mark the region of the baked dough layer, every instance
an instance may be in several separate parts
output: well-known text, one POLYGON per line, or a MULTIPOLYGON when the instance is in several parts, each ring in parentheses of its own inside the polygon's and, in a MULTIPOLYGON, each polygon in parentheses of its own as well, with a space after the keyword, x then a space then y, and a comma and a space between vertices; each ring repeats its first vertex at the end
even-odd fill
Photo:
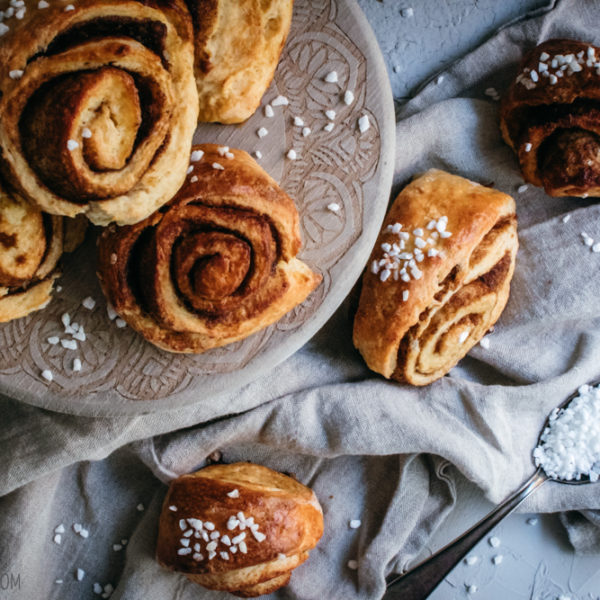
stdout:
POLYGON ((38 0, 25 0, 23 19, 8 19, 9 31, 0 37, 0 166, 6 178, 25 199, 45 212, 72 217, 83 213, 96 224, 105 225, 113 221, 126 225, 142 220, 171 198, 183 183, 198 112, 198 103, 193 71, 193 34, 191 18, 182 0, 159 0, 148 2, 129 0, 78 0, 69 11, 63 2, 50 2, 47 8, 38 8, 38 0))
POLYGON ((425 385, 443 376, 478 342, 499 317, 508 299, 518 246, 515 201, 508 195, 457 176, 437 170, 430 170, 410 183, 395 200, 385 220, 364 276, 359 305, 354 322, 353 340, 370 368, 388 378, 417 385, 425 385), (389 253, 396 253, 393 243, 402 258, 398 261, 389 253), (392 266, 399 261, 399 269, 392 266))
POLYGON ((549 196, 576 196, 583 197, 600 195, 600 81, 598 65, 600 61, 600 48, 580 41, 561 39, 545 41, 533 49, 524 57, 517 76, 511 85, 501 103, 501 129, 504 140, 516 153, 524 179, 537 186, 543 187, 549 196))
POLYGON ((305 299, 322 279, 296 257, 301 245, 298 213, 292 200, 247 153, 207 144, 194 147, 194 153, 203 152, 202 160, 192 162, 193 168, 181 190, 166 206, 143 222, 129 227, 106 229, 101 236, 99 246, 99 276, 104 293, 120 316, 149 341, 161 348, 175 352, 197 353, 243 339, 275 322, 305 299))
POLYGON ((245 121, 255 112, 272 79, 289 31, 293 12, 293 0, 187 0, 194 21, 196 52, 195 72, 200 102, 200 122, 239 123, 245 121))
POLYGON ((316 545, 323 532, 323 513, 314 492, 292 478, 262 466, 249 463, 236 463, 227 465, 215 465, 178 478, 171 483, 160 517, 156 556, 158 562, 164 567, 183 573, 191 580, 210 589, 227 591, 242 597, 251 597, 271 593, 288 582, 293 569, 307 559, 309 551, 316 545), (216 542, 212 547, 207 539, 216 542), (190 552, 180 550, 190 547, 190 552))

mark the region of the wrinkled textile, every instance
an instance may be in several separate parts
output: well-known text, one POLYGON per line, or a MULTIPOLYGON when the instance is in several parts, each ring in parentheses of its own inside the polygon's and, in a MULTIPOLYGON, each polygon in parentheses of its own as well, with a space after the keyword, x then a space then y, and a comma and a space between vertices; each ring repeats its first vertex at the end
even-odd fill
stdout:
MULTIPOLYGON (((0 573, 21 572, 21 598, 93 598, 92 582, 116 586, 112 598, 131 600, 225 598, 223 594, 202 591, 182 577, 160 569, 153 560, 158 512, 169 479, 207 464, 206 457, 218 448, 226 461, 251 460, 292 474, 315 490, 325 509, 325 535, 307 562, 295 571, 290 586, 274 596, 278 598, 372 599, 383 595, 386 574, 403 569, 422 548, 455 504, 455 470, 479 485, 491 501, 499 501, 532 473, 531 451, 548 412, 582 383, 600 379, 600 256, 581 243, 581 231, 600 241, 600 205, 590 201, 549 198, 531 186, 518 193, 522 182, 512 152, 502 143, 497 126, 498 105, 483 94, 486 87, 505 88, 523 51, 544 39, 562 34, 598 42, 589 32, 600 32, 600 3, 574 0, 557 2, 550 11, 505 28, 426 87, 401 110, 397 124, 396 191, 416 173, 435 166, 494 186, 515 196, 518 208, 520 245, 510 301, 489 340, 489 348, 475 347, 449 376, 421 390, 388 382, 368 371, 351 343, 352 296, 347 300, 327 324, 303 349, 265 376, 239 391, 236 400, 248 410, 229 416, 227 398, 199 399, 199 405, 175 412, 129 418, 93 419, 54 414, 6 399, 1 403, 0 438, 0 511, 4 536, 0 551, 0 573), (54 528, 62 522, 67 527, 60 545, 52 543, 54 528), (85 540, 70 529, 76 521, 90 531, 85 540), (358 517, 363 523, 359 530, 348 529, 347 522, 358 517), (345 567, 349 558, 360 561, 357 572, 345 567), (82 584, 73 578, 77 567, 86 571, 82 584)), ((586 552, 600 552, 599 524, 600 491, 597 486, 561 486, 551 483, 544 486, 523 505, 523 511, 562 512, 573 544, 586 552)))

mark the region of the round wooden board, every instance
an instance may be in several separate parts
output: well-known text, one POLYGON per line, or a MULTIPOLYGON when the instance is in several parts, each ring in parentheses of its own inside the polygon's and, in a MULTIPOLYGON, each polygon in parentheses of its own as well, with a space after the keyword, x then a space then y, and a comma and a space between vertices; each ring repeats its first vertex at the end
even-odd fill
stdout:
MULTIPOLYGON (((62 287, 46 310, 0 326, 0 393, 51 410, 89 416, 109 416, 167 410, 203 402, 212 402, 216 396, 237 390, 287 358, 313 336, 339 306, 362 271, 385 214, 392 181, 395 145, 395 124, 393 100, 383 59, 368 23, 354 0, 296 0, 291 31, 273 83, 263 99, 263 107, 279 95, 289 98, 289 106, 274 106, 275 116, 267 119, 262 106, 250 120, 239 126, 199 125, 194 142, 213 142, 263 154, 259 162, 295 200, 299 211, 303 240, 300 257, 323 276, 323 283, 305 302, 274 325, 237 343, 199 355, 177 355, 158 350, 129 328, 119 328, 108 318, 105 301, 95 276, 95 231, 89 233, 85 245, 63 259, 62 287), (87 338, 76 351, 47 343, 47 337, 62 334, 61 314, 66 313, 85 328, 87 338), (330 133, 324 129, 329 120, 324 111, 336 110, 335 125, 330 133), (362 134, 358 127, 358 118, 367 114, 371 127, 362 134), (305 137, 293 117, 301 117, 312 133, 305 137), (356 98, 349 107, 342 101, 345 90, 352 90, 356 98), (97 301, 91 312, 80 304, 89 295, 97 301), (324 82, 326 73, 337 71, 338 83, 324 82), (82 371, 74 374, 72 366, 76 356, 82 361, 82 371), (48 368, 55 377, 50 384, 40 376, 48 368), (292 161, 285 156, 292 147, 299 157, 292 161), (257 131, 264 126, 270 133, 259 139, 257 131), (326 208, 331 202, 341 206, 337 213, 326 208)), ((250 408, 232 402, 224 412, 237 412, 250 408)))

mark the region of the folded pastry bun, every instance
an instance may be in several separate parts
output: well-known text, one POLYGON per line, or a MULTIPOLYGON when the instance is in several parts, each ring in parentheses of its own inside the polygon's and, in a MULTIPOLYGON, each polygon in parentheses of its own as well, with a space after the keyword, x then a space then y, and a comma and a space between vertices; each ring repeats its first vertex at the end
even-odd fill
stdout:
POLYGON ((73 251, 84 238, 86 223, 44 214, 36 208, 12 196, 0 185, 0 322, 5 322, 26 316, 30 313, 44 308, 50 301, 55 279, 59 276, 58 262, 64 251, 73 251))
POLYGON ((190 172, 184 185, 174 198, 159 211, 141 223, 121 228, 112 226, 104 230, 99 241, 99 278, 106 297, 121 317, 133 328, 158 347, 175 352, 197 353, 240 340, 272 324, 304 300, 322 279, 296 257, 301 245, 298 213, 293 201, 246 152, 208 144, 194 147, 190 172))
POLYGON ((443 376, 478 342, 499 317, 507 302, 518 247, 515 202, 510 196, 460 177, 437 170, 430 170, 410 183, 395 200, 385 220, 363 279, 360 300, 354 323, 353 341, 370 368, 386 377, 416 385, 425 385, 443 376))
POLYGON ((45 212, 72 217, 84 213, 96 224, 105 225, 113 221, 123 224, 138 222, 152 213, 174 195, 184 181, 193 134, 197 123, 198 103, 193 71, 193 34, 191 18, 182 0, 78 0, 72 4, 62 0, 47 2, 26 0, 5 11, 0 47, 0 166, 5 176, 23 197, 45 212))
POLYGON ((259 105, 263 95, 271 82, 290 28, 294 0, 187 0, 194 21, 196 52, 195 71, 200 103, 199 121, 205 122, 238 123, 250 118, 259 105))
POLYGON ((524 179, 534 185, 543 187, 549 196, 600 196, 600 83, 600 48, 574 40, 556 39, 544 42, 532 50, 524 57, 517 76, 501 102, 501 130, 504 139, 516 153, 524 179))
POLYGON ((306 560, 311 549, 316 546, 323 532, 323 516, 321 507, 313 491, 292 478, 265 467, 248 463, 237 463, 226 465, 214 465, 188 475, 181 476, 172 482, 164 502, 159 522, 156 559, 164 567, 182 573, 191 580, 209 589, 227 591, 242 597, 253 597, 272 592, 288 583, 292 570, 306 560))

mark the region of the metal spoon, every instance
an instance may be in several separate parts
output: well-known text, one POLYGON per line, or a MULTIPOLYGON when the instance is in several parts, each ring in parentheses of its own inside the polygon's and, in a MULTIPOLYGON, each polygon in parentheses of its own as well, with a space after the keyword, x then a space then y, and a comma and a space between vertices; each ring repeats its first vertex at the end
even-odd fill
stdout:
MULTIPOLYGON (((531 477, 520 488, 507 498, 473 527, 427 559, 406 573, 394 577, 388 581, 386 598, 392 600, 425 600, 470 550, 506 516, 508 515, 534 491, 544 483, 549 480, 572 485, 579 485, 589 483, 590 479, 587 475, 578 480, 565 480, 549 477, 540 466, 531 477)), ((561 404, 558 409, 564 408, 580 393, 576 391, 561 404)), ((548 416, 540 435, 544 432, 550 421, 548 416)), ((595 388, 599 381, 589 385, 595 388)))

